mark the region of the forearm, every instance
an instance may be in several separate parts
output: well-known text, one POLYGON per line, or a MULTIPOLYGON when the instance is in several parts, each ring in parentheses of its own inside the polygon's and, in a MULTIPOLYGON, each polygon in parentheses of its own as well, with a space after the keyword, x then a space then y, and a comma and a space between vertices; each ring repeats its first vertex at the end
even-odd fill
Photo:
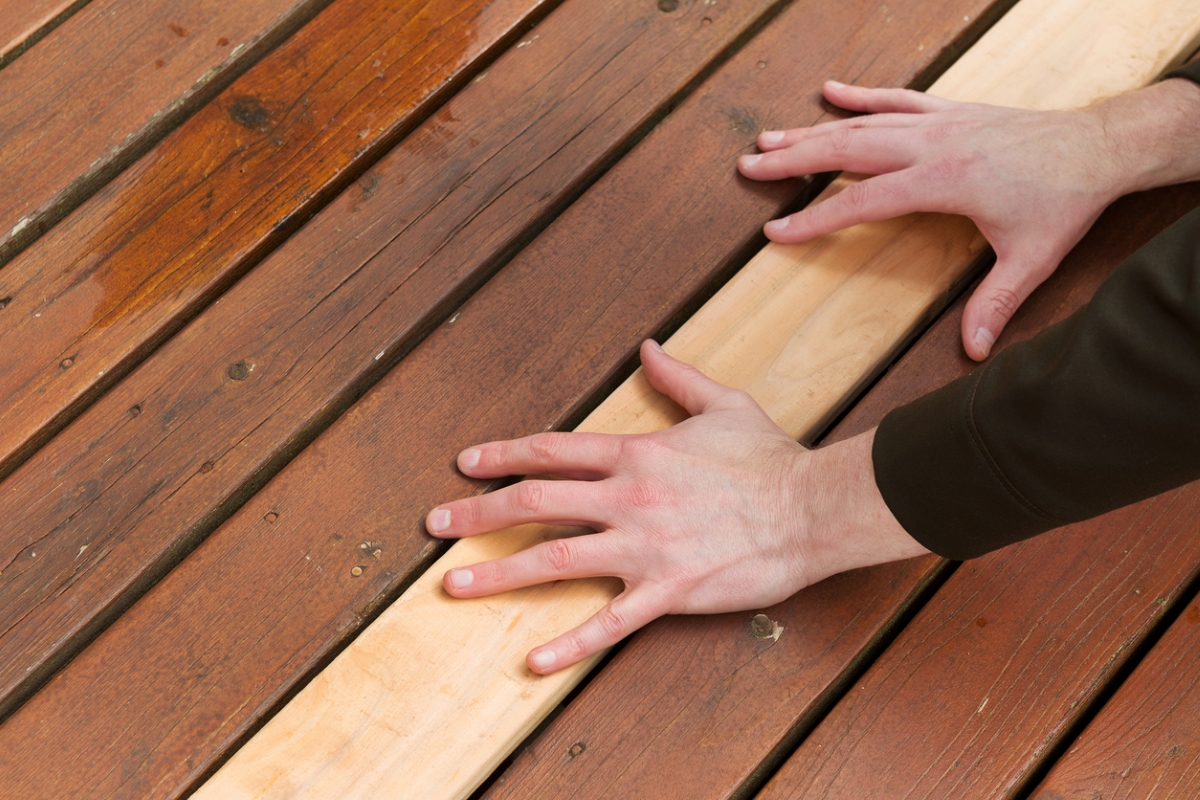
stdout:
POLYGON ((1110 98, 1082 111, 1094 121, 1104 137, 1104 149, 1113 155, 1109 165, 1113 198, 1136 191, 1194 180, 1200 178, 1200 136, 1196 135, 1200 121, 1200 62, 1195 62, 1169 74, 1173 77, 1149 87, 1110 98))

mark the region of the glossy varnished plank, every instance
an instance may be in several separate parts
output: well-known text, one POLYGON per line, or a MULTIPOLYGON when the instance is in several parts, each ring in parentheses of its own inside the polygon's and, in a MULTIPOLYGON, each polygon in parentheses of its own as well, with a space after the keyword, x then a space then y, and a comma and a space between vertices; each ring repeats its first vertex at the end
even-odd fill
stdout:
POLYGON ((41 233, 214 93, 235 74, 281 41, 330 0, 257 0, 249 2, 150 0, 94 0, 0 72, 0 187, 0 264, 41 233))
POLYGON ((1054 767, 1032 796, 1033 800, 1091 800, 1098 796, 1110 800, 1163 800, 1200 796, 1200 670, 1200 599, 1194 599, 1127 680, 1054 767))
MULTIPOLYGON (((318 216, 0 486, 0 538, 7 562, 0 580, 0 653, 0 698, 9 707, 164 572, 241 499, 360 394, 446 308, 484 279, 498 260, 601 168, 617 147, 754 19, 753 6, 667 14, 641 0, 617 4, 573 4, 552 15, 318 216)), ((727 125, 722 134, 745 142, 754 134, 727 125)))
MULTIPOLYGON (((1014 797, 1071 728, 1200 568, 1200 543, 1193 534, 1200 521, 1200 487, 1192 486, 964 563, 805 741, 760 796, 769 799, 860 796, 955 797, 1014 797)), ((1110 209, 1047 285, 1023 309, 1007 342, 1026 337, 1085 302, 1102 279, 1138 245, 1200 201, 1200 186, 1194 184, 1126 199, 1110 209)), ((926 384, 934 375, 952 377, 958 314, 943 319, 886 382, 926 384)))
MULTIPOLYGON (((471 489, 451 468, 452 453, 465 442, 564 424, 625 361, 639 340, 669 319, 736 253, 755 241, 761 220, 784 205, 797 187, 753 185, 735 178, 733 159, 751 145, 759 123, 780 116, 811 123, 823 114, 814 94, 778 94, 780 80, 813 87, 828 75, 880 85, 911 81, 968 23, 938 23, 914 12, 867 36, 847 36, 880 13, 873 5, 814 13, 815 4, 797 2, 767 30, 782 32, 753 41, 430 340, 401 363, 381 388, 310 448, 1 728, 8 786, 45 785, 65 794, 155 788, 166 795, 189 783, 346 638, 437 550, 422 532, 421 517, 429 502, 471 489), (31 751, 64 766, 48 777, 27 760, 31 751), (125 763, 123 774, 105 774, 103 764, 125 763), (925 61, 912 60, 914 41, 925 61)), ((146 363, 81 419, 114 420, 141 400, 136 426, 151 415, 149 447, 166 419, 190 415, 179 449, 227 424, 249 425, 253 433, 223 452, 198 446, 180 456, 185 483, 121 542, 123 559, 166 527, 171 514, 203 520, 201 500, 262 464, 263 443, 292 430, 269 413, 292 397, 275 388, 283 375, 299 374, 300 400, 312 404, 332 382, 320 350, 367 375, 379 352, 385 365, 417 310, 451 287, 462 261, 495 241, 497 225, 544 195, 555 174, 577 175, 581 147, 647 101, 619 79, 630 67, 585 47, 597 28, 575 30, 562 20, 585 12, 565 5, 412 139, 411 161, 381 162, 376 194, 352 193, 332 206, 161 351, 170 369, 138 385, 146 363), (528 70, 539 77, 536 109, 546 102, 547 68, 572 55, 598 67, 561 74, 570 92, 549 106, 573 121, 582 109, 613 108, 557 149, 519 138, 512 148, 555 153, 545 170, 514 169, 493 156, 501 180, 488 189, 485 169, 445 176, 442 193, 494 200, 466 227, 441 204, 379 256, 350 236, 334 247, 336 227, 348 218, 365 241, 387 219, 405 218, 398 196, 454 164, 444 142, 467 140, 481 113, 500 118, 497 107, 524 120, 515 81, 528 70), (278 330, 317 301, 299 329, 342 326, 300 353, 298 344, 237 342, 249 306, 256 336, 278 330), (329 299, 312 285, 340 263, 362 268, 329 299), (457 225, 459 235, 418 270, 404 268, 421 238, 435 251, 457 225), (212 386, 213 411, 175 406, 195 386, 212 386), (326 255, 322 270, 302 267, 310 251, 326 255), (204 354, 204 367, 190 367, 180 353, 204 354), (276 268, 275 294, 256 287, 276 268), (256 304, 231 302, 243 290, 256 304), (153 387, 152 399, 138 394, 137 385, 153 387), (342 320, 352 307, 369 316, 342 320), (222 352, 209 353, 219 330, 222 352)), ((642 46, 596 42, 650 61, 625 80, 653 91, 669 65, 651 24, 642 46)), ((679 9, 686 41, 716 27, 721 4, 679 9)), ((83 541, 63 544, 72 557, 83 541)))
POLYGON ((42 38, 90 0, 0 0, 0 69, 42 38))
MULTIPOLYGON (((0 342, 0 475, 5 474, 186 320, 298 227, 298 223, 341 190, 402 133, 410 130, 473 66, 545 5, 544 0, 343 0, 333 4, 53 229, 0 271, 0 342)), ((374 191, 367 176, 362 191, 374 191)))

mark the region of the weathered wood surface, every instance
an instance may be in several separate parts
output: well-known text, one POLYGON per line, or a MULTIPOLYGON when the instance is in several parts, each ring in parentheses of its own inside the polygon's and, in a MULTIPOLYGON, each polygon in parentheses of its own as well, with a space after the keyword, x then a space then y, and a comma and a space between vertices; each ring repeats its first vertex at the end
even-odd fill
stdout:
POLYGON ((0 0, 0 69, 5 66, 63 22, 90 0, 0 0))
MULTIPOLYGON (((630 136, 754 19, 750 6, 667 15, 639 0, 617 4, 573 4, 552 15, 490 68, 484 81, 472 83, 339 198, 5 481, 0 493, 0 535, 7 561, 0 584, 0 691, 0 707, 10 707, 166 570, 288 458, 345 408, 436 320, 597 173, 630 136)), ((717 132, 722 156, 752 140, 753 134, 726 124, 717 132)), ((730 223, 743 242, 753 236, 749 210, 730 223)), ((677 289, 683 295, 723 263, 720 250, 707 270, 677 289)), ((777 207, 790 189, 781 185, 760 193, 777 207)))
MULTIPOLYGON (((763 799, 847 796, 970 797, 1013 797, 1028 789, 1027 782, 1102 693, 1171 603, 1175 602, 1200 569, 1200 543, 1193 534, 1200 521, 1200 487, 1194 486, 996 552, 962 565, 808 737, 760 795, 763 799)), ((1108 211, 1052 278, 1021 311, 1002 342, 1022 339, 1080 306, 1121 260, 1163 227, 1200 202, 1200 185, 1193 184, 1126 199, 1108 211)), ((946 316, 882 384, 937 385, 957 371, 947 352, 958 339, 958 313, 946 316)))
MULTIPOLYGON (((863 570, 832 578, 762 613, 785 628, 778 641, 754 639, 750 614, 663 619, 634 637, 497 781, 488 798, 555 797, 723 797, 757 784, 815 723, 872 654, 878 637, 888 637, 907 602, 919 597, 942 568, 935 559, 922 559, 863 570)), ((1085 302, 1120 259, 1200 200, 1200 187, 1192 186, 1125 199, 1110 210, 1064 263, 1061 272, 1027 302, 998 344, 1002 347, 1028 337, 1085 302)), ((887 411, 968 372, 975 365, 962 354, 959 338, 962 298, 833 430, 830 442, 848 438, 876 425, 887 411)), ((850 787, 849 796, 894 796, 863 791, 850 787)))
MULTIPOLYGON (((595 659, 543 679, 524 668, 524 653, 533 644, 580 623, 617 593, 613 582, 592 581, 544 587, 474 602, 452 601, 441 589, 441 575, 450 567, 491 559, 563 533, 546 525, 525 527, 459 542, 217 773, 198 797, 368 796, 400 783, 423 795, 464 797, 495 763, 546 715, 595 659), (428 676, 454 673, 455 680, 433 691, 428 676), (459 644, 444 641, 449 629, 459 644), (395 719, 413 721, 398 730, 395 719)), ((965 219, 924 215, 859 227, 811 244, 769 249, 753 260, 666 344, 668 349, 719 380, 748 389, 783 428, 798 437, 810 430, 890 354, 978 255, 981 237, 965 219)), ((1021 35, 1029 17, 1052 17, 1068 3, 1029 4, 997 25, 932 88, 942 96, 986 100, 1026 97, 1026 105, 1049 105, 1032 90, 1063 57, 1075 64, 1076 19, 1062 15, 1062 37, 1041 29, 1032 44, 1021 35), (969 79, 982 73, 988 89, 973 97, 969 79)), ((1092 23, 1091 35, 1117 49, 1093 49, 1094 69, 1081 69, 1073 87, 1054 86, 1056 103, 1093 100, 1097 84, 1118 89, 1139 86, 1165 67, 1182 29, 1192 39, 1200 28, 1200 15, 1183 3, 1165 4, 1159 27, 1114 4, 1092 23), (1141 72, 1124 68, 1130 62, 1143 64, 1141 72), (1123 68, 1104 69, 1115 59, 1123 68)), ((654 394, 637 373, 583 422, 580 431, 634 433, 664 427, 679 419, 678 410, 654 394)), ((720 794, 740 788, 709 786, 704 790, 720 794)))
MULTIPOLYGON (((2 476, 224 289, 347 185, 402 134, 410 130, 498 44, 510 39, 526 18, 545 5, 545 0, 342 0, 330 6, 0 272, 0 298, 7 298, 0 326, 0 470, 2 476)), ((372 177, 365 177, 362 191, 372 191, 372 177)))
POLYGON ((1033 800, 1090 800, 1098 796, 1110 800, 1162 800, 1200 796, 1200 670, 1200 599, 1193 599, 1129 678, 1054 767, 1032 796, 1033 800))
MULTIPOLYGON (((451 469, 452 452, 468 441, 566 424, 630 356, 639 340, 675 317, 734 255, 757 243, 760 221, 791 202, 797 185, 758 185, 738 179, 732 165, 771 113, 810 123, 824 114, 814 94, 779 96, 778 81, 814 86, 829 75, 878 85, 911 82, 956 40, 967 21, 899 13, 883 33, 846 37, 880 12, 869 3, 824 11, 816 1, 797 4, 713 77, 449 324, 396 368, 376 404, 356 412, 241 511, 0 729, 0 782, 8 792, 31 786, 66 795, 174 793, 189 785, 382 605, 437 551, 420 524, 424 508, 437 499, 474 490, 451 469), (52 775, 35 766, 46 757, 61 765, 52 775), (657 209, 618 227, 633 208, 657 209)), ((642 120, 712 53, 724 6, 696 6, 627 40, 597 38, 596 27, 575 29, 565 5, 498 62, 375 169, 375 195, 352 191, 334 203, 7 481, 5 493, 44 463, 67 462, 27 520, 44 520, 59 501, 75 510, 53 514, 59 562, 74 598, 102 597, 95 587, 173 553, 162 532, 187 548, 213 513, 213 499, 240 503, 242 486, 273 465, 263 454, 283 446, 285 455, 393 359, 462 285, 519 242, 520 230, 557 211, 568 189, 587 178, 587 153, 614 154, 631 120, 642 120), (538 168, 481 152, 486 168, 457 158, 446 140, 471 142, 473 129, 495 118, 510 128, 496 149, 541 154, 538 168), (418 218, 402 199, 424 184, 448 199, 418 218), (399 219, 413 223, 378 256, 378 237, 399 219), (92 560, 72 578, 69 563, 78 555, 92 560), (308 267, 309 253, 325 254, 323 269, 308 267), (531 115, 566 127, 528 126, 531 115), (663 60, 664 50, 678 54, 687 68, 663 60), (472 197, 476 216, 456 216, 472 197), (349 284, 326 296, 344 272, 349 284)), ((44 651, 32 624, 10 642, 18 660, 44 651)), ((75 611, 67 601, 31 609, 54 625, 75 611)))
POLYGON ((212 95, 237 72, 282 41, 329 0, 256 0, 252 2, 149 0, 93 0, 35 46, 0 71, 0 186, 20 188, 0 194, 0 265, 41 233, 212 95))

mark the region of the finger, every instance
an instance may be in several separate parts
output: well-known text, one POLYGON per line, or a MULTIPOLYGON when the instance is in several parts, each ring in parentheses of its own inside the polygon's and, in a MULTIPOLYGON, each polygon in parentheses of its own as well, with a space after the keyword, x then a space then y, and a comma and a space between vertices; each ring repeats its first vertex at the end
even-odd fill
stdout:
POLYGON ((759 133, 757 144, 761 151, 768 152, 782 149, 808 139, 846 128, 858 129, 865 128, 907 128, 922 124, 923 118, 919 115, 895 113, 859 116, 820 124, 811 127, 759 133))
POLYGON ((823 94, 831 103, 848 110, 873 113, 887 112, 914 113, 920 114, 953 108, 958 103, 913 90, 894 88, 867 88, 844 84, 836 81, 826 81, 823 87, 823 94))
POLYGON ((905 169, 916 161, 921 142, 915 137, 893 128, 869 127, 842 127, 800 141, 788 148, 757 155, 748 155, 740 158, 738 164, 743 175, 754 180, 776 180, 788 177, 832 171, 848 171, 873 175, 905 169))
POLYGON ((1053 266, 1023 264, 1019 266, 1011 261, 998 260, 996 264, 972 294, 965 308, 962 323, 962 338, 965 351, 974 360, 981 361, 989 355, 993 345, 1017 309, 1053 270, 1053 266))
POLYGON ((449 570, 443 576, 443 586, 450 595, 462 598, 486 596, 552 581, 613 575, 619 565, 605 534, 594 534, 548 541, 503 558, 449 570))
POLYGON ((697 369, 668 355, 654 341, 646 340, 641 347, 641 360, 646 375, 653 388, 671 398, 693 416, 715 409, 740 407, 744 401, 744 393, 721 384, 706 376, 697 369))
POLYGON ((806 241, 860 223, 888 219, 920 210, 943 210, 934 206, 933 199, 923 192, 918 167, 874 177, 852 184, 832 197, 789 216, 768 222, 763 230, 771 241, 786 243, 806 241))
POLYGON ((534 522, 556 525, 603 525, 603 520, 596 519, 598 509, 607 507, 603 501, 610 489, 600 482, 526 480, 494 492, 441 504, 426 515, 426 529, 433 535, 441 537, 457 537, 468 536, 534 522))
POLYGON ((581 625, 556 639, 531 651, 527 657, 527 665, 537 673, 548 674, 572 665, 613 645, 666 612, 667 605, 648 590, 624 592, 581 625))
POLYGON ((620 451, 619 437, 592 433, 548 432, 512 440, 491 442, 462 451, 457 458, 458 467, 463 473, 476 478, 492 478, 510 475, 551 474, 583 480, 595 480, 610 474, 620 451))

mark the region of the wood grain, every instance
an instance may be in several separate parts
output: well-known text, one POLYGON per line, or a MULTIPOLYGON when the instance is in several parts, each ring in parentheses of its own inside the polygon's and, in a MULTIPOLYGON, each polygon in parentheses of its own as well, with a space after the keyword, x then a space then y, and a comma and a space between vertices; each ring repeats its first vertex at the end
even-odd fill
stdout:
MULTIPOLYGON (((504 755, 527 735, 593 665, 595 658, 546 678, 531 674, 523 663, 529 646, 583 622, 620 591, 619 582, 589 581, 539 587, 477 602, 458 602, 441 591, 441 577, 448 568, 493 559, 565 533, 562 529, 533 525, 459 541, 211 779, 196 797, 297 797, 368 796, 401 784, 424 796, 462 797, 470 793, 504 755), (429 685, 429 675, 456 675, 436 692, 429 685), (448 629, 460 645, 445 642, 448 629), (396 719, 413 721, 398 729, 396 719)), ((784 430, 797 437, 809 432, 897 347, 970 265, 983 247, 982 238, 966 220, 936 215, 917 215, 850 229, 812 243, 764 250, 668 341, 665 348, 718 380, 747 389, 784 430)), ((1004 88, 969 97, 969 81, 959 69, 979 69, 975 47, 932 87, 939 94, 984 101, 1015 96, 1011 88, 1041 84, 1056 46, 1064 48, 1075 35, 1073 19, 1065 42, 1040 34, 1035 58, 1020 40, 1025 14, 1002 20, 976 47, 1003 62, 998 68, 985 59, 984 75, 1004 74, 1004 88)), ((635 433, 664 428, 680 418, 680 410, 654 393, 638 372, 576 428, 588 432, 635 433)), ((1092 33, 1121 47, 1158 54, 1186 28, 1191 38, 1200 28, 1200 15, 1183 4, 1162 7, 1165 24, 1159 30, 1114 5, 1092 33)), ((1079 70, 1077 97, 1093 99, 1092 77, 1103 82, 1115 73, 1100 68, 1126 52, 1094 50, 1097 70, 1079 70)), ((1146 58, 1144 73, 1121 71, 1131 88, 1152 79, 1166 64, 1146 58)), ((1054 18, 1055 4, 1047 3, 1037 16, 1054 18)))
MULTIPOLYGON (((310 472, 341 449, 312 448, 296 479, 234 519, 1 729, 5 792, 31 786, 60 796, 182 791, 300 680, 357 630, 434 552, 419 523, 427 502, 471 489, 447 467, 461 441, 563 424, 619 369, 641 339, 673 317, 738 252, 757 242, 759 221, 791 201, 796 185, 760 186, 737 180, 732 161, 749 146, 767 107, 810 122, 824 114, 812 94, 776 98, 778 79, 813 85, 828 74, 880 84, 911 81, 949 45, 965 24, 934 23, 915 10, 882 36, 837 38, 880 12, 865 4, 825 15, 817 28, 803 5, 777 37, 754 40, 502 275, 510 276, 475 305, 481 323, 469 326, 467 309, 442 327, 451 349, 402 362, 380 412, 350 426, 346 447, 366 463, 336 466, 336 479, 310 472), (381 545, 357 579, 347 571, 365 542, 381 545), (615 231, 611 221, 646 203, 659 210, 615 231), (906 51, 915 39, 924 42, 925 61, 912 62, 906 51), (49 756, 62 766, 50 776, 35 765, 49 756), (492 393, 507 380, 503 404, 492 393)), ((33 536, 17 551, 22 570, 46 558, 51 564, 8 596, 40 621, 12 631, 10 667, 72 642, 63 629, 110 614, 114 586, 136 592, 200 534, 214 514, 213 498, 236 503, 281 446, 285 455, 350 399, 422 330, 419 314, 452 300, 464 275, 504 253, 535 213, 557 211, 553 186, 585 179, 588 152, 612 155, 629 120, 642 120, 714 51, 704 32, 718 28, 720 9, 701 7, 638 31, 634 41, 600 38, 565 6, 495 66, 377 167, 377 193, 348 192, 6 482, 3 497, 26 520, 55 520, 32 532, 13 522, 9 535, 33 536), (484 123, 509 126, 496 147, 518 161, 484 151, 477 162, 461 158, 448 142, 470 142, 484 123), (405 203, 423 184, 438 201, 398 237, 393 226, 422 209, 405 203), (548 124, 530 128, 531 107, 548 124), (535 168, 526 160, 532 151, 547 160, 535 168), (673 73, 667 51, 687 65, 673 73), (444 229, 459 231, 447 246, 444 229)))
POLYGON ((91 0, 0 0, 0 68, 2 68, 39 41, 52 30, 91 0))
MULTIPOLYGON (((486 79, 469 86, 325 210, 7 480, 0 495, 0 539, 6 563, 0 588, 0 653, 0 703, 10 708, 176 562, 237 505, 353 401, 511 250, 605 165, 607 159, 753 18, 752 8, 669 17, 638 0, 618 4, 576 5, 550 16, 488 71, 486 79)), ((726 125, 714 141, 729 159, 748 134, 726 125)), ((749 239, 748 211, 730 221, 749 239)), ((763 195, 779 203, 789 187, 775 187, 763 195)))
POLYGON ((422 119, 485 58, 546 4, 541 0, 345 0, 329 7, 0 272, 0 298, 8 299, 0 316, 0 337, 7 345, 0 353, 0 476, 8 472, 214 298, 353 180, 362 179, 361 193, 375 192, 365 168, 422 119))
POLYGON ((1033 800, 1090 800, 1098 795, 1113 800, 1193 797, 1200 793, 1200 729, 1195 722, 1200 716, 1200 673, 1195 669, 1200 652, 1200 599, 1194 599, 1071 747, 1033 794, 1033 800))
POLYGON ((290 35, 329 0, 258 0, 242 4, 211 0, 181 3, 170 0, 95 0, 74 14, 32 49, 0 71, 0 185, 11 189, 0 196, 0 265, 5 262, 144 151, 249 64, 290 35))

